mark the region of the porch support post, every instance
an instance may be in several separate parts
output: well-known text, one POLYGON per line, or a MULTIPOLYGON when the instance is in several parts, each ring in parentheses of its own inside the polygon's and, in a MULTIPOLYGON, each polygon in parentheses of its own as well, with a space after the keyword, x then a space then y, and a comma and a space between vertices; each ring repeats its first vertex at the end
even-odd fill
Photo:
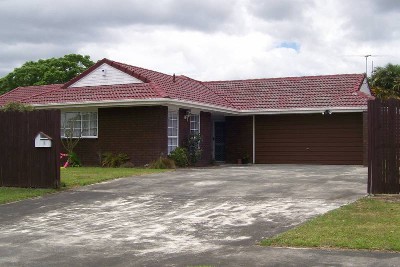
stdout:
POLYGON ((253 115, 253 119, 252 140, 253 151, 252 152, 252 163, 255 164, 255 115, 253 115))

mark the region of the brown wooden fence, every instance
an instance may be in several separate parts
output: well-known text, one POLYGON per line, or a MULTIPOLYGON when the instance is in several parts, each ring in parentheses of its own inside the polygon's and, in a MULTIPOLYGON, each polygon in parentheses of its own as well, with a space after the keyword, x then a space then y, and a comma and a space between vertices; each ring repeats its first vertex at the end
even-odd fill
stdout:
POLYGON ((400 159, 400 101, 396 100, 390 100, 384 101, 377 99, 368 102, 368 150, 368 193, 373 194, 398 194, 400 191, 400 177, 399 173, 400 159))
POLYGON ((26 187, 43 188, 58 188, 60 184, 60 162, 59 158, 60 150, 60 110, 39 110, 41 111, 23 112, 0 112, 0 186, 26 187), (35 137, 41 132, 52 138, 51 143, 51 147, 35 147, 35 137))

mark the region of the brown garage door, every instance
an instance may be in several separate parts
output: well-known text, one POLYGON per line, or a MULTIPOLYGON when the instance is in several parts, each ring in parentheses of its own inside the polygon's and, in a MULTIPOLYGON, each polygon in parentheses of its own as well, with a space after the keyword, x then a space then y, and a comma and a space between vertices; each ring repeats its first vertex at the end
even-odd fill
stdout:
POLYGON ((334 113, 330 115, 315 114, 287 115, 270 115, 256 116, 255 134, 256 138, 256 163, 263 163, 282 164, 286 163, 335 164, 362 164, 363 154, 362 113, 334 113))

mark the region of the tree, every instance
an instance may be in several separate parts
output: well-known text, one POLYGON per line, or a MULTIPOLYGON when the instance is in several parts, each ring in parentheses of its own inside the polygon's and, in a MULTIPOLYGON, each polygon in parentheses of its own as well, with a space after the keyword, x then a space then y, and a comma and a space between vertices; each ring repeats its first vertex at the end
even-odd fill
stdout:
POLYGON ((15 69, 4 77, 0 79, 0 95, 15 88, 21 86, 41 85, 63 83, 68 81, 81 73, 94 64, 88 55, 70 54, 59 58, 42 59, 36 62, 30 61, 26 62, 20 67, 15 69))
POLYGON ((373 92, 376 97, 382 99, 395 98, 400 99, 400 65, 389 64, 384 67, 377 67, 374 71, 369 81, 373 92))
POLYGON ((66 117, 64 121, 62 118, 62 127, 64 130, 64 137, 61 138, 61 142, 68 156, 68 162, 69 166, 77 167, 81 166, 81 163, 77 155, 74 151, 75 148, 79 142, 81 138, 82 134, 82 129, 79 127, 76 128, 75 125, 80 122, 80 118, 76 117, 73 117, 68 119, 68 121, 66 117))
POLYGON ((33 107, 29 105, 27 105, 17 102, 10 102, 4 105, 5 106, 0 107, 0 111, 6 112, 9 111, 26 112, 33 111, 33 107))

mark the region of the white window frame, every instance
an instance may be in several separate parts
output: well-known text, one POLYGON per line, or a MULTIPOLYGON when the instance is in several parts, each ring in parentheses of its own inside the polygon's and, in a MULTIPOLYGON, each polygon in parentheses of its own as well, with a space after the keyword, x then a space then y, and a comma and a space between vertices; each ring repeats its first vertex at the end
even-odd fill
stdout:
POLYGON ((189 120, 190 134, 200 134, 200 113, 192 113, 190 116, 189 120), (192 127, 192 126, 195 122, 196 126, 197 127, 192 127), (197 119, 197 120, 195 119, 196 117, 197 119))
POLYGON ((79 118, 80 126, 80 136, 74 136, 71 138, 89 138, 87 139, 94 138, 98 138, 98 112, 96 111, 66 111, 61 113, 61 138, 66 138, 65 133, 65 125, 63 125, 63 121, 64 123, 67 115, 68 114, 79 114, 79 118), (95 128, 96 130, 96 135, 83 135, 83 128, 84 120, 82 120, 82 118, 84 114, 89 114, 89 127, 88 129, 90 134, 90 132, 91 128, 95 128), (92 122, 96 121, 96 125, 95 127, 91 127, 91 121, 92 122), (96 114, 96 118, 95 120, 91 120, 92 114, 96 114))
POLYGON ((168 112, 168 116, 167 121, 168 119, 167 126, 167 135, 168 139, 167 146, 167 150, 168 154, 169 154, 179 146, 179 112, 176 110, 169 110, 168 112), (171 122, 176 120, 176 131, 176 135, 170 135, 169 132, 170 129, 175 129, 172 125, 173 125, 171 122), (176 140, 176 145, 170 145, 170 140, 176 140), (171 115, 175 115, 174 116, 171 120, 171 115))

